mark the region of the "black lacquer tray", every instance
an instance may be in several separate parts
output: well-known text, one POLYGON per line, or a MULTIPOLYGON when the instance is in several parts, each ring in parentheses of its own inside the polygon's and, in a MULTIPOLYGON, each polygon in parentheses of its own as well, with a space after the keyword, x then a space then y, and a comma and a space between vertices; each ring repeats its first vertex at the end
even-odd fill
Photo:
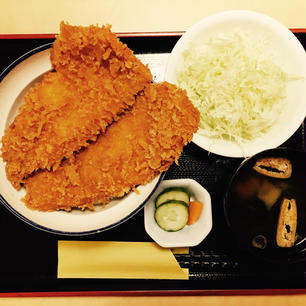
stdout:
MULTIPOLYGON (((41 231, 23 222, 10 213, 4 206, 0 204, 0 227, 1 239, 0 262, 0 296, 13 295, 22 292, 26 294, 51 295, 58 293, 83 294, 103 293, 118 294, 123 293, 128 294, 157 294, 174 292, 184 294, 191 292, 199 294, 213 294, 217 292, 238 292, 242 294, 249 292, 299 292, 305 290, 306 264, 305 266, 306 255, 305 251, 297 255, 290 263, 284 264, 271 263, 260 261, 240 251, 229 231, 225 221, 223 209, 223 196, 232 175, 243 159, 217 156, 199 148, 195 144, 191 143, 185 147, 179 161, 179 165, 173 165, 166 174, 165 179, 188 178, 194 179, 204 186, 209 192, 212 198, 213 228, 209 235, 200 245, 191 248, 188 255, 175 255, 181 266, 190 269, 190 280, 138 280, 116 279, 57 279, 57 240, 136 241, 153 241, 145 232, 143 210, 126 222, 111 230, 90 236, 76 237, 65 237, 41 231)), ((4 70, 8 65, 20 56, 34 48, 53 41, 53 39, 2 39, 0 43, 0 71, 4 70)), ((171 36, 149 37, 122 37, 121 40, 129 46, 136 53, 169 53, 180 36, 171 36)), ((305 151, 305 121, 296 132, 283 146, 305 151)), ((306 49, 306 33, 295 33, 297 37, 306 49)))

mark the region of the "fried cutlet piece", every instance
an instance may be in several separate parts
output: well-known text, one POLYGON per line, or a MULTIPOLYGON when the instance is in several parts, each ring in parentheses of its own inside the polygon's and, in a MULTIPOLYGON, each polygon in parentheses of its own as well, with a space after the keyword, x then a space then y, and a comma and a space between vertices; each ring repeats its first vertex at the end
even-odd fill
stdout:
POLYGON ((94 204, 98 203, 107 204, 111 199, 121 197, 137 186, 150 182, 155 176, 168 169, 173 162, 177 162, 183 148, 193 137, 193 133, 197 131, 199 122, 199 112, 188 99, 185 92, 174 85, 165 82, 160 84, 153 84, 146 87, 143 94, 139 95, 133 108, 130 112, 126 112, 119 120, 108 127, 106 133, 100 136, 97 141, 75 156, 75 160, 66 161, 57 170, 52 172, 44 171, 29 178, 25 181, 26 193, 24 200, 29 208, 44 211, 51 211, 63 209, 68 211, 73 207, 94 209, 94 204))
POLYGON ((135 103, 135 97, 145 86, 151 82, 152 76, 148 68, 139 61, 128 47, 119 41, 115 34, 111 32, 110 27, 75 27, 62 23, 60 33, 55 42, 51 52, 52 63, 57 72, 48 72, 41 82, 37 83, 26 95, 15 119, 6 131, 2 139, 2 157, 6 163, 6 173, 8 179, 17 190, 26 178, 39 169, 55 170, 63 160, 71 158, 75 152, 89 145, 89 141, 94 141, 98 135, 104 132, 107 126, 115 120, 135 103))
POLYGON ((107 91, 111 97, 117 98, 116 102, 122 100, 128 104, 133 103, 132 97, 144 88, 144 84, 150 83, 153 79, 148 67, 144 65, 134 56, 133 51, 120 41, 112 31, 111 33, 110 26, 100 28, 95 26, 86 27, 74 26, 69 25, 62 22, 60 28, 60 34, 55 41, 51 53, 51 61, 54 69, 63 74, 73 82, 77 87, 81 87, 82 93, 86 95, 90 95, 92 99, 97 98, 104 93, 96 90, 104 84, 103 89, 107 91))

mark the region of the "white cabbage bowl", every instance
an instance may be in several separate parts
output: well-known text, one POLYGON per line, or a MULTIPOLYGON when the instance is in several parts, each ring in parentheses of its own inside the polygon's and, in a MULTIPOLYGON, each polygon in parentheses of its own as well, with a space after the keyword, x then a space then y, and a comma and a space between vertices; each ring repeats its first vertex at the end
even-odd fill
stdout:
POLYGON ((229 157, 248 157, 267 149, 278 147, 291 137, 297 130, 303 122, 306 114, 306 54, 303 47, 293 33, 283 25, 271 17, 256 12, 239 10, 225 11, 205 18, 190 28, 186 32, 178 41, 170 55, 165 74, 165 80, 178 85, 177 74, 177 67, 181 63, 183 54, 193 43, 199 43, 206 41, 211 37, 221 33, 226 34, 234 31, 240 29, 254 36, 263 35, 269 39, 270 48, 277 54, 275 63, 281 67, 285 72, 303 77, 297 81, 289 82, 286 91, 285 105, 282 114, 277 118, 275 123, 270 130, 262 136, 246 142, 241 146, 234 142, 228 140, 216 139, 201 135, 201 129, 194 135, 193 142, 203 149, 216 154, 229 157))

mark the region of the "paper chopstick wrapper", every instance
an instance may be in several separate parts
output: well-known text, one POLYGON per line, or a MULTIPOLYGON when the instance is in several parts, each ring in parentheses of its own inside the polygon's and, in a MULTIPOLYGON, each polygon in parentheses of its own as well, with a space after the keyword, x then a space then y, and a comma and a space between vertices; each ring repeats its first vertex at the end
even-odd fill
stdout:
POLYGON ((126 242, 76 241, 58 241, 58 278, 110 278, 147 279, 188 279, 188 270, 181 268, 175 258, 171 250, 159 247, 156 243, 150 242, 126 242))

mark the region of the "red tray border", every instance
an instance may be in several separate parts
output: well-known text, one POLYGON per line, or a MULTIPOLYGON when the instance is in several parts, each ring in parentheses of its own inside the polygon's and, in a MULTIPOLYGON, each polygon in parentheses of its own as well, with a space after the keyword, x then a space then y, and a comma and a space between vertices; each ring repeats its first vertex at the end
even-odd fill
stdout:
POLYGON ((98 296, 233 296, 238 295, 242 296, 259 295, 306 295, 306 289, 240 289, 236 290, 159 290, 147 291, 149 290, 139 291, 84 291, 42 292, 8 292, 0 293, 0 298, 11 297, 63 297, 98 296))
MULTIPOLYGON (((181 36, 186 32, 184 31, 170 31, 168 32, 118 32, 116 33, 118 37, 145 37, 143 36, 151 37, 172 36, 181 36)), ((52 33, 48 33, 50 34, 0 34, 0 39, 53 39, 58 34, 52 33)), ((290 28, 289 30, 294 33, 306 33, 306 28, 290 28)))
MULTIPOLYGON (((171 31, 169 32, 118 32, 115 34, 119 37, 145 37, 143 36, 151 37, 172 36, 180 36, 185 32, 183 31, 171 31)), ((47 33, 45 34, 0 34, 0 39, 41 39, 39 38, 46 39, 53 39, 58 34, 52 33, 47 33)), ((306 27, 304 30, 305 30, 306 33, 306 27)))

